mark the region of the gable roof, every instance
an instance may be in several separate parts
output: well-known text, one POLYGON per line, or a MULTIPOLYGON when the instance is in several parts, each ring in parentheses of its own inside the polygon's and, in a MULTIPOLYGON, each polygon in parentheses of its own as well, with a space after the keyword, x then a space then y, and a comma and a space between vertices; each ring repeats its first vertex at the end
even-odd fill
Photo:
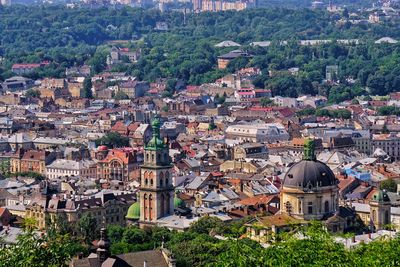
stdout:
POLYGON ((235 42, 230 40, 225 40, 227 41, 223 41, 215 45, 215 47, 240 47, 241 45, 235 42))

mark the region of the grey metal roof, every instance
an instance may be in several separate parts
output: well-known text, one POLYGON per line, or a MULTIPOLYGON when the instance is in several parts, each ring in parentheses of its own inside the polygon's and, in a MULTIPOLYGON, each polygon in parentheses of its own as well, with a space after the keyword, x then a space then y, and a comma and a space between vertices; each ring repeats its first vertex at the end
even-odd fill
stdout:
POLYGON ((331 169, 325 164, 319 161, 303 160, 298 163, 294 164, 288 171, 285 176, 283 183, 285 187, 299 188, 312 187, 312 188, 319 187, 335 185, 338 181, 335 176, 331 169))

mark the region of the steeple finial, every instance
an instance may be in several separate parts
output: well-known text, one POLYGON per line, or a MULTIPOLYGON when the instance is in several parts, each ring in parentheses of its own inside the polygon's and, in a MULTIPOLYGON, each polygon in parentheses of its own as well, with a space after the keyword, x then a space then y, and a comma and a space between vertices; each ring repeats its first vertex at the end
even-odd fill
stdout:
POLYGON ((303 160, 313 161, 316 159, 315 156, 315 142, 313 139, 309 138, 306 138, 304 144, 304 153, 303 160))
POLYGON ((160 128, 161 124, 159 115, 157 114, 156 114, 151 124, 153 131, 153 136, 159 137, 160 133, 160 128))
POLYGON ((100 233, 100 239, 97 244, 97 248, 98 247, 96 251, 99 259, 102 264, 110 255, 110 244, 107 238, 106 230, 105 228, 101 228, 100 233))

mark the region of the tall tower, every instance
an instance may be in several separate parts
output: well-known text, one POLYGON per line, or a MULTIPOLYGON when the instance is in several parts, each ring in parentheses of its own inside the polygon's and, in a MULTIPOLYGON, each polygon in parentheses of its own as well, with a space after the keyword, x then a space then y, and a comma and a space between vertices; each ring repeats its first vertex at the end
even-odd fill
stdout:
POLYGON ((369 203, 370 207, 370 211, 371 225, 369 225, 375 229, 373 230, 378 230, 382 229, 389 224, 391 224, 391 203, 389 198, 387 194, 384 190, 379 189, 373 196, 370 201, 369 203))
POLYGON ((139 224, 141 227, 154 225, 158 219, 172 214, 174 209, 174 188, 172 184, 171 173, 172 166, 170 160, 168 147, 160 137, 160 120, 157 116, 152 122, 153 135, 151 139, 144 148, 144 164, 141 168, 141 176, 139 196, 140 208, 140 217, 139 224))

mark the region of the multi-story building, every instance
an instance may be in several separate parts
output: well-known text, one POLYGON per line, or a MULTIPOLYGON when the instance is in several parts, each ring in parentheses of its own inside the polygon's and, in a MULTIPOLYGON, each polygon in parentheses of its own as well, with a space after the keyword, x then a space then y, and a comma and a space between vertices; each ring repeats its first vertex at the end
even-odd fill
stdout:
POLYGON ((226 138, 231 139, 250 142, 261 142, 259 143, 267 142, 286 141, 289 139, 289 135, 283 125, 275 123, 276 124, 246 124, 230 125, 226 130, 226 138))
POLYGON ((396 160, 400 160, 400 138, 399 134, 393 133, 389 133, 391 134, 380 134, 374 135, 372 136, 371 145, 372 151, 373 153, 376 149, 380 149, 384 151, 387 155, 396 160))
POLYGON ((251 57, 248 53, 242 50, 234 50, 226 54, 219 56, 218 57, 218 69, 226 69, 231 61, 237 58, 242 57, 251 57))
POLYGON ((96 162, 89 160, 76 161, 72 160, 61 159, 57 159, 49 165, 46 166, 46 177, 52 179, 60 177, 69 177, 74 176, 84 178, 96 178, 97 172, 97 167, 96 162))
POLYGON ((46 165, 53 161, 56 155, 52 152, 44 150, 26 150, 20 149, 11 157, 10 162, 10 168, 12 173, 25 172, 33 172, 45 175, 46 171, 46 165))
POLYGON ((103 159, 98 161, 97 170, 97 178, 100 179, 112 180, 129 181, 133 179, 139 177, 133 177, 135 172, 139 167, 136 155, 136 151, 131 148, 118 148, 109 150, 107 156, 103 159))
POLYGON ((268 154, 267 148, 264 144, 256 143, 246 143, 244 144, 235 146, 234 149, 234 159, 255 158, 267 158, 268 154))
POLYGON ((131 99, 144 96, 144 95, 150 88, 150 86, 148 82, 140 81, 126 81, 128 82, 121 83, 119 86, 119 90, 126 94, 131 99))
POLYGON ((76 199, 62 199, 58 197, 53 197, 43 202, 34 202, 26 206, 26 211, 25 218, 35 218, 36 226, 40 229, 46 228, 47 224, 61 218, 70 223, 77 222, 83 215, 87 214, 96 219, 98 228, 103 223, 125 225, 125 216, 130 205, 134 203, 136 198, 134 194, 127 194, 115 195, 112 193, 101 193, 100 195, 94 198, 84 199, 80 200, 76 199))
POLYGON ((192 1, 193 5, 193 10, 196 12, 200 12, 211 11, 216 12, 230 10, 236 10, 238 11, 243 10, 249 7, 249 3, 253 6, 255 6, 255 1, 236 1, 232 2, 219 0, 194 0, 192 1))
POLYGON ((129 63, 129 62, 133 63, 137 61, 140 58, 141 54, 141 50, 139 49, 135 51, 131 51, 130 52, 128 48, 122 48, 113 46, 111 50, 110 54, 107 59, 107 63, 108 65, 112 65, 122 63, 129 63))
POLYGON ((71 140, 59 138, 43 137, 38 137, 33 140, 33 144, 36 149, 45 149, 65 145, 71 140))
POLYGON ((391 217, 391 203, 387 193, 382 190, 378 190, 372 197, 368 203, 353 203, 351 204, 354 209, 364 223, 365 225, 374 227, 375 231, 376 230, 382 229, 392 222, 391 217))
POLYGON ((41 67, 41 64, 32 64, 24 63, 22 64, 14 64, 12 67, 12 72, 19 75, 28 74, 41 67))

